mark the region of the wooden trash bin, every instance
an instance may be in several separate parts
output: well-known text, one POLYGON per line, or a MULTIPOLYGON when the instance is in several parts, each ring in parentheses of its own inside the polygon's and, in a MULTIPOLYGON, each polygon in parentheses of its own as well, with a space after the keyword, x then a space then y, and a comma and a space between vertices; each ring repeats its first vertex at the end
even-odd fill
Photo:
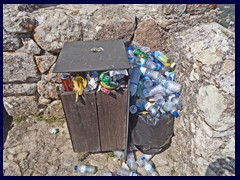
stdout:
MULTIPOLYGON (((100 152, 118 150, 126 150, 128 135, 129 101, 129 77, 128 79, 128 88, 124 90, 114 90, 108 95, 102 92, 93 91, 91 92, 84 92, 83 96, 79 98, 78 102, 75 102, 75 92, 65 92, 61 93, 61 99, 71 139, 74 152, 100 152)), ((109 40, 107 41, 104 40, 100 41, 85 41, 69 42, 65 43, 63 48, 59 56, 53 72, 57 73, 72 72, 78 72, 101 71, 112 70, 127 69, 129 74, 130 65, 127 58, 126 49, 122 40, 109 40), (96 52, 92 52, 91 49, 96 47, 102 47, 104 51, 96 52)))

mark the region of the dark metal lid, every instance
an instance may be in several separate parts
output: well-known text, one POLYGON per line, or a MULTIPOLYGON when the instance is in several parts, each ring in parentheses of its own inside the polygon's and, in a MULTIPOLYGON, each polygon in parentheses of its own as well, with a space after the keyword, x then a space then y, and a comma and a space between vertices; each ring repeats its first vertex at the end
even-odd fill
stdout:
POLYGON ((53 72, 57 73, 68 72, 74 72, 95 71, 107 70, 122 69, 129 69, 130 65, 128 61, 126 49, 122 40, 100 40, 98 41, 86 41, 66 42, 63 47, 60 53, 53 72), (90 51, 93 48, 99 48, 99 47, 103 48, 103 51, 95 52, 90 51))

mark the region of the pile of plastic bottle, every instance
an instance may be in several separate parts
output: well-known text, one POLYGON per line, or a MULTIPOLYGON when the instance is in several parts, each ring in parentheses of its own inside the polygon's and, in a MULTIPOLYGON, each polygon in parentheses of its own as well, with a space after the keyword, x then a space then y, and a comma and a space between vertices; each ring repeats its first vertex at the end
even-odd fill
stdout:
POLYGON ((160 51, 151 52, 150 48, 142 46, 136 42, 132 42, 128 49, 128 59, 132 67, 130 74, 130 106, 129 110, 131 114, 148 114, 160 120, 161 115, 171 113, 173 117, 178 117, 179 115, 178 111, 181 110, 182 106, 181 102, 179 99, 182 87, 180 83, 174 81, 174 69, 176 64, 173 62, 160 51))

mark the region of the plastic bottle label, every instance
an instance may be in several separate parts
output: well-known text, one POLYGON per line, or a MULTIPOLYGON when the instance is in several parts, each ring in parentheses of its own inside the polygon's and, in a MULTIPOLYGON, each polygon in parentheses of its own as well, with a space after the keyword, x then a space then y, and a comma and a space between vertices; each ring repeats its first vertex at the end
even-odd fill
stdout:
POLYGON ((151 164, 146 164, 144 167, 147 172, 150 172, 152 169, 153 168, 151 164))
POLYGON ((149 102, 147 103, 146 103, 145 108, 147 111, 150 107, 151 106, 152 106, 150 102, 149 102))

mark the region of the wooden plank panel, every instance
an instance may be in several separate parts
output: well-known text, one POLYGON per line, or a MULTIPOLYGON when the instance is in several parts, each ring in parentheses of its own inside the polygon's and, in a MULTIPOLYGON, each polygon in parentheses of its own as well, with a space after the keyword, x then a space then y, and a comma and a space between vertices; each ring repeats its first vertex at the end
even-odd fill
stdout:
POLYGON ((85 99, 79 97, 77 104, 75 101, 75 93, 73 92, 66 92, 61 94, 61 98, 65 114, 67 121, 67 123, 71 138, 74 151, 77 152, 98 152, 101 150, 100 147, 99 131, 97 115, 96 101, 96 97, 95 92, 85 93, 85 99))
POLYGON ((104 92, 97 92, 97 105, 98 111, 99 127, 100 133, 101 149, 102 151, 106 151, 120 149, 124 150, 126 145, 126 121, 127 100, 127 96, 128 94, 126 90, 122 91, 111 92, 109 95, 102 93, 104 92))

